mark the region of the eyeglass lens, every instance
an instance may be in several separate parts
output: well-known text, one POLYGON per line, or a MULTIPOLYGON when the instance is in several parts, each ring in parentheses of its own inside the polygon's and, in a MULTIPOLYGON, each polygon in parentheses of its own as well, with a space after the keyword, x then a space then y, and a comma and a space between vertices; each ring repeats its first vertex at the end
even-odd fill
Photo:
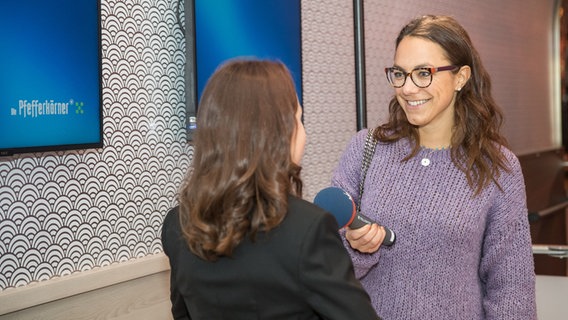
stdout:
POLYGON ((432 81, 432 73, 430 68, 421 68, 415 69, 408 73, 396 68, 387 68, 387 76, 389 81, 393 86, 398 88, 404 86, 408 75, 416 86, 422 88, 428 87, 432 81))
POLYGON ((385 69, 388 81, 395 87, 398 88, 403 87, 405 83, 408 76, 410 76, 411 80, 417 87, 424 88, 428 87, 431 84, 434 73, 442 71, 449 71, 456 70, 459 66, 454 65, 445 66, 434 68, 427 67, 417 68, 408 73, 396 67, 386 68, 385 69))

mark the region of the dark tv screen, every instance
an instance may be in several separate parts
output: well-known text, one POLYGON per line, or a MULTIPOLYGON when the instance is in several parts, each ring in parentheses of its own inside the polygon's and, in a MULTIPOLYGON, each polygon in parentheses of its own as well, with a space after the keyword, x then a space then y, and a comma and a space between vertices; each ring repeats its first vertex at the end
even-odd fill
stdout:
POLYGON ((302 103, 302 66, 301 43, 301 0, 186 0, 185 6, 186 44, 187 59, 186 76, 186 89, 187 119, 186 123, 190 134, 195 124, 198 102, 205 85, 211 75, 221 63, 234 58, 254 58, 279 60, 283 62, 291 72, 294 79, 300 103, 302 103))
POLYGON ((17 153, 102 147, 101 66, 100 51, 100 0, 1 0, 0 5, 0 77, 0 155, 5 156, 17 153))

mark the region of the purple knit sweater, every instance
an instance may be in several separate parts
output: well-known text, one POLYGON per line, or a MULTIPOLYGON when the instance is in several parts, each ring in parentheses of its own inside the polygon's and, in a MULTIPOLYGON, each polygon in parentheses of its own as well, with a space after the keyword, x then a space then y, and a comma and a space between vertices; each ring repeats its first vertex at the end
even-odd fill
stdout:
MULTIPOLYGON (((526 204, 525 185, 518 160, 512 152, 503 148, 512 170, 501 174, 499 181, 503 191, 493 184, 476 197, 467 183, 465 175, 452 164, 449 150, 424 149, 415 157, 406 162, 400 162, 410 151, 411 147, 407 139, 391 144, 379 143, 367 173, 360 212, 396 232, 396 243, 391 247, 382 247, 374 254, 363 254, 351 248, 341 232, 345 244, 352 257, 356 274, 370 295, 377 313, 386 320, 435 319, 536 319, 535 278, 526 204), (430 160, 427 166, 421 160, 425 158, 430 160)), ((343 154, 332 178, 332 185, 340 187, 352 195, 355 201, 360 200, 358 190, 365 138, 367 133, 365 128, 354 137, 343 154)))

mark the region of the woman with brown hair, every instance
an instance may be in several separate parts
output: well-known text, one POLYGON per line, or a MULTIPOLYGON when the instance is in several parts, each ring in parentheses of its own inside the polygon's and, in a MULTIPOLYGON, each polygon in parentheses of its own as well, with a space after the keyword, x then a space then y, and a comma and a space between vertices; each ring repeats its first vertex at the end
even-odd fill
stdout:
POLYGON ((162 243, 171 265, 171 290, 172 312, 176 319, 378 319, 368 296, 355 277, 350 259, 337 232, 338 226, 333 216, 301 198, 302 186, 300 162, 304 151, 306 136, 302 121, 302 109, 298 102, 292 79, 286 67, 281 62, 247 60, 236 60, 221 66, 208 81, 199 105, 192 168, 180 189, 179 204, 167 214, 162 231, 162 243))
POLYGON ((378 224, 371 224, 359 229, 347 229, 342 232, 347 249, 351 254, 357 276, 367 290, 378 313, 387 319, 536 319, 535 280, 524 183, 518 159, 506 146, 506 140, 499 132, 502 121, 502 113, 492 97, 490 78, 466 31, 456 20, 450 17, 429 15, 414 19, 403 28, 397 38, 393 66, 385 69, 387 79, 394 89, 394 96, 389 104, 389 121, 372 130, 369 141, 377 141, 365 177, 360 175, 368 129, 363 130, 354 137, 341 159, 332 179, 332 184, 342 188, 360 202, 361 213, 397 232, 395 245, 380 247, 386 231, 378 224), (362 196, 358 184, 365 178, 362 196))

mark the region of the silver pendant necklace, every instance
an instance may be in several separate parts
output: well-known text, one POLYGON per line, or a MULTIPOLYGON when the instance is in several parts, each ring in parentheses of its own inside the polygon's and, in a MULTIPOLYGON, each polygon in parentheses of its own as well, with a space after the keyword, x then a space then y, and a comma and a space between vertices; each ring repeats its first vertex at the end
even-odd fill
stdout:
POLYGON ((428 153, 427 154, 423 156, 420 162, 421 165, 425 167, 428 167, 432 162, 431 157, 433 153, 433 152, 438 151, 444 150, 450 147, 431 148, 426 148, 428 147, 421 146, 421 147, 425 152, 427 149, 428 153))
POLYGON ((424 151, 428 150, 429 152, 425 155, 423 157, 420 162, 422 166, 426 167, 430 165, 431 163, 430 156, 431 156, 434 149, 430 149, 425 147, 422 147, 424 151))

